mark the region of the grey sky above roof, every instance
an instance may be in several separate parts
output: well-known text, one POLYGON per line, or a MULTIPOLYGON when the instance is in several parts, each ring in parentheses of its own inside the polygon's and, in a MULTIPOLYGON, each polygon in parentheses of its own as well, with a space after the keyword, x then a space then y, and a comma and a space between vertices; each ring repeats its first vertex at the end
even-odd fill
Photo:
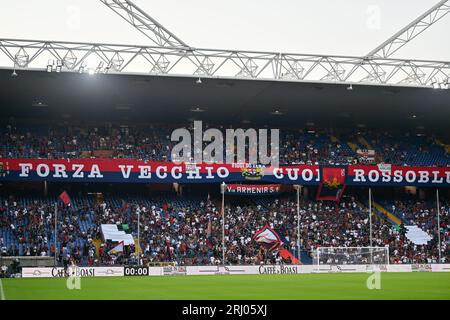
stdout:
MULTIPOLYGON (((329 0, 317 1, 295 0, 163 0, 134 0, 135 4, 145 11, 189 45, 201 48, 254 50, 299 53, 313 53, 363 56, 439 1, 437 0, 329 0)), ((48 0, 44 1, 28 0, 0 0, 0 37, 5 38, 114 43, 135 44, 150 44, 147 38, 134 29, 98 0, 48 0)), ((391 57, 450 61, 450 42, 448 36, 450 29, 450 13, 397 52, 391 57)))

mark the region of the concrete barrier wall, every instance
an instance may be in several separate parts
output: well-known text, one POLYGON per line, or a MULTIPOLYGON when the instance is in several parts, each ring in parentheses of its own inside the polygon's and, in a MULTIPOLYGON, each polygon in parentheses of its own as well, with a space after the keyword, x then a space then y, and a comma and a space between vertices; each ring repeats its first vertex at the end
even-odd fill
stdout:
POLYGON ((0 265, 4 265, 9 266, 15 259, 19 259, 20 265, 23 267, 50 267, 54 266, 54 259, 55 258, 46 256, 47 257, 38 257, 34 256, 30 257, 26 256, 9 256, 5 257, 0 257, 0 265))

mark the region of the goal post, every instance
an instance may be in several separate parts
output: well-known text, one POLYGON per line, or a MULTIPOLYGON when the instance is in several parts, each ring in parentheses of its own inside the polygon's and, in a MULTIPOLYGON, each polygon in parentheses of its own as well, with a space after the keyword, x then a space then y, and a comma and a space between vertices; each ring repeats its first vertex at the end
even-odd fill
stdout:
POLYGON ((315 250, 315 254, 312 263, 318 266, 323 265, 389 265, 389 246, 385 247, 319 247, 315 250))

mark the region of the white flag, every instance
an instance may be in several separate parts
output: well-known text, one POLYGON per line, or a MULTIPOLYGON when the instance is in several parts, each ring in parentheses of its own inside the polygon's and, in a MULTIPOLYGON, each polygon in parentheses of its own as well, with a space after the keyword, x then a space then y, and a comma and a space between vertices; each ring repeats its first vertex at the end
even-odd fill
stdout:
POLYGON ((124 241, 120 241, 118 245, 111 249, 108 253, 109 254, 114 254, 119 252, 123 252, 124 246, 124 241))

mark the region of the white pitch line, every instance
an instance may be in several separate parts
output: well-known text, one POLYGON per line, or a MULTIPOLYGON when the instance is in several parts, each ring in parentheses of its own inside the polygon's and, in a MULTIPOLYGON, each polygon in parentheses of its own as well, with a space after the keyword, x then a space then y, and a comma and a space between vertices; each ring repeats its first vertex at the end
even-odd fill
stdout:
POLYGON ((6 300, 4 292, 2 282, 0 278, 0 300, 6 300))

